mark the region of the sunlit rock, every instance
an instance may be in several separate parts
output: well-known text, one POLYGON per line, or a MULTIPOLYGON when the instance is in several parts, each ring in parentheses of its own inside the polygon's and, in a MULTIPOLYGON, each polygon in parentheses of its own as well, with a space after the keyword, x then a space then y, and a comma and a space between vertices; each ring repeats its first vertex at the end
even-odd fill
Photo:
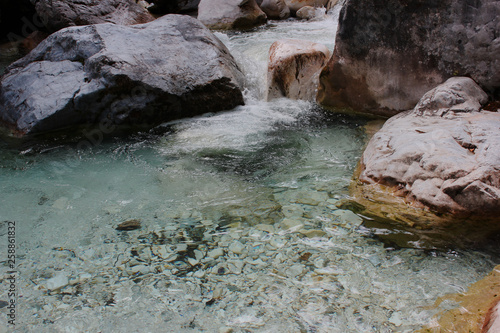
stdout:
POLYGON ((319 72, 329 59, 330 52, 326 46, 320 44, 307 41, 287 39, 273 43, 269 52, 268 75, 268 100, 275 98, 286 97, 294 99, 314 100, 316 94, 318 81, 319 72))
POLYGON ((198 19, 206 26, 211 29, 227 30, 236 29, 250 29, 266 23, 267 19, 266 14, 262 11, 254 0, 201 0, 198 7, 198 19))
MULTIPOLYGON (((500 212, 500 113, 480 110, 481 105, 487 101, 487 95, 469 78, 452 78, 442 85, 425 94, 415 109, 400 114, 389 119, 379 132, 372 137, 361 159, 360 166, 359 183, 354 192, 355 199, 371 207, 377 202, 387 205, 374 214, 390 219, 404 221, 411 225, 414 221, 419 227, 437 225, 446 220, 451 223, 458 217, 471 220, 484 219, 497 219, 500 212), (406 209, 398 212, 398 206, 406 209)), ((485 224, 479 231, 487 235, 490 230, 485 224)), ((458 223, 457 227, 466 227, 466 224, 458 223)))

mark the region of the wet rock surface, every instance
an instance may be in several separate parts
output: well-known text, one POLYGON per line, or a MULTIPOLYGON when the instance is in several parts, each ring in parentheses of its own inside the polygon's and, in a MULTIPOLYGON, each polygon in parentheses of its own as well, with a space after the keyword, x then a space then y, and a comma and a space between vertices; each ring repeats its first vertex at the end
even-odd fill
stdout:
POLYGON ((28 55, 10 66, 1 81, 0 103, 2 110, 0 117, 5 126, 18 136, 55 130, 70 126, 89 124, 101 124, 104 132, 111 132, 115 126, 150 126, 165 121, 208 112, 230 109, 244 102, 239 86, 242 75, 228 50, 212 33, 196 20, 187 16, 168 15, 148 24, 130 27, 111 24, 105 24, 68 28, 52 35, 28 55))
POLYGON ((330 52, 326 46, 308 41, 288 39, 279 41, 273 43, 269 51, 268 74, 268 100, 275 98, 286 97, 294 99, 314 100, 316 95, 319 73, 330 57, 330 52))
MULTIPOLYGON (((393 189, 393 195, 401 197, 405 201, 418 207, 424 207, 433 212, 466 218, 488 218, 497 219, 500 207, 500 114, 479 109, 488 100, 486 95, 470 78, 452 78, 442 85, 425 94, 414 110, 402 113, 388 120, 380 131, 376 133, 370 141, 362 157, 359 180, 365 183, 360 188, 380 185, 385 188, 393 189)), ((373 199, 377 201, 377 191, 372 191, 373 199)), ((380 189, 381 198, 387 191, 380 189)))
POLYGON ((132 0, 89 0, 85 1, 73 0, 31 0, 35 7, 38 15, 49 31, 53 32, 69 26, 77 26, 104 23, 112 23, 124 25, 128 25, 145 23, 154 20, 147 10, 132 0))
POLYGON ((201 0, 198 9, 198 19, 206 26, 211 29, 228 30, 234 29, 237 30, 241 30, 250 29, 265 24, 267 20, 266 14, 262 11, 254 0, 201 0))
POLYGON ((432 323, 422 330, 416 331, 419 333, 444 332, 495 332, 495 330, 489 331, 485 330, 485 322, 487 314, 491 307, 497 303, 500 291, 500 266, 496 266, 486 277, 471 285, 468 290, 461 293, 447 295, 438 299, 433 307, 442 310, 433 319, 432 323), (447 309, 452 304, 457 304, 451 309, 447 309))
POLYGON ((360 111, 388 116, 413 108, 422 96, 428 91, 452 76, 469 76, 490 94, 498 96, 500 64, 496 59, 500 47, 498 17, 500 13, 500 5, 498 1, 486 0, 471 2, 465 0, 457 1, 426 1, 414 2, 402 0, 390 0, 379 6, 377 1, 349 0, 342 9, 334 54, 321 76, 321 85, 318 101, 326 106, 347 107, 360 111))

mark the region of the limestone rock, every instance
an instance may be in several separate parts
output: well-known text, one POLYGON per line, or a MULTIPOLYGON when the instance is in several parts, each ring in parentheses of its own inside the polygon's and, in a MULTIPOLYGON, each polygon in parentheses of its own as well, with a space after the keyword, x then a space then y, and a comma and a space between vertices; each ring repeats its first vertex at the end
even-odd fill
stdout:
POLYGON ((307 6, 314 7, 324 7, 328 4, 328 0, 285 0, 286 3, 292 13, 294 14, 300 9, 303 7, 307 6))
POLYGON ((290 11, 284 0, 264 0, 260 6, 262 10, 266 15, 268 19, 273 19, 277 20, 282 19, 287 19, 290 15, 290 11))
POLYGON ((128 25, 144 23, 154 20, 147 10, 132 0, 88 0, 84 1, 78 0, 32 0, 35 4, 36 11, 40 18, 45 24, 50 31, 56 31, 69 26, 77 26, 102 23, 112 23, 124 25, 128 25))
POLYGON ((268 75, 268 100, 275 98, 284 97, 295 99, 314 100, 316 93, 319 73, 330 57, 330 52, 326 46, 320 44, 307 41, 287 39, 275 42, 272 45, 269 52, 268 75))
POLYGON ((296 16, 297 18, 310 20, 320 18, 326 15, 326 9, 324 8, 316 8, 309 6, 304 6, 296 12, 296 16))
POLYGON ((500 15, 500 2, 493 0, 479 0, 472 4, 466 0, 454 1, 450 0, 440 1, 426 0, 415 2, 409 2, 405 0, 392 0, 381 3, 374 0, 348 0, 341 11, 334 53, 332 58, 321 74, 318 102, 326 106, 339 107, 349 107, 357 111, 388 116, 413 108, 426 92, 453 76, 467 76, 472 78, 491 95, 498 95, 500 91, 500 63, 497 56, 500 51, 500 26, 497 19, 500 15))
POLYGON ((242 79, 242 74, 226 47, 207 29, 198 21, 190 17, 181 15, 168 15, 145 25, 126 26, 103 24, 68 28, 51 35, 29 54, 9 67, 0 82, 0 122, 18 136, 60 129, 65 127, 87 124, 99 124, 101 132, 112 131, 116 125, 149 127, 165 121, 210 112, 230 109, 244 103, 239 84, 242 79))
POLYGON ((229 30, 234 29, 249 29, 266 23, 267 19, 266 14, 262 11, 254 0, 201 0, 198 9, 198 19, 206 26, 211 29, 229 30))
POLYGON ((500 113, 479 110, 480 105, 486 101, 486 95, 470 78, 453 78, 425 95, 414 110, 402 113, 388 120, 381 130, 372 137, 362 157, 361 163, 362 169, 359 179, 367 184, 374 183, 397 188, 401 196, 405 197, 408 202, 416 202, 436 212, 451 214, 455 216, 497 217, 500 211, 500 113))

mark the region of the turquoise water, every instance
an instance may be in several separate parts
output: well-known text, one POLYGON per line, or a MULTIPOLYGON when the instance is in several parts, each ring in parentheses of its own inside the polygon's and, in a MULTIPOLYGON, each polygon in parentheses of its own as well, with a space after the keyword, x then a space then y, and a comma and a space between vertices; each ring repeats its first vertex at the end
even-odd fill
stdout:
MULTIPOLYGON (((302 38, 326 43, 332 49, 336 27, 335 15, 324 20, 313 22, 279 22, 252 32, 227 35, 217 34, 232 51, 247 74, 246 105, 224 112, 166 124, 151 132, 108 138, 101 142, 99 137, 31 143, 15 146, 4 144, 0 147, 0 222, 0 249, 7 249, 7 221, 16 221, 18 288, 18 332, 231 332, 361 332, 411 332, 428 322, 435 312, 427 309, 439 296, 462 291, 489 272, 494 264, 487 254, 475 251, 446 252, 390 248, 365 234, 360 216, 338 208, 339 200, 347 197, 349 183, 366 141, 364 127, 368 120, 353 116, 330 114, 312 103, 285 99, 264 102, 265 63, 270 43, 280 38, 302 38), (130 231, 116 231, 117 225, 132 218, 140 220, 142 228, 130 231)), ((1 300, 7 301, 7 251, 0 251, 3 258, 1 300)), ((0 331, 7 329, 6 316, 0 316, 0 331)))

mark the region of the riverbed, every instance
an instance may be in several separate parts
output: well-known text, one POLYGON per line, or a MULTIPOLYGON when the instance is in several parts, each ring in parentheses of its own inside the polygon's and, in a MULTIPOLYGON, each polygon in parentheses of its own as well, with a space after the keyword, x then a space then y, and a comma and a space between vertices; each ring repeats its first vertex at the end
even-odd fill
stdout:
MULTIPOLYGON (((341 201, 347 198, 351 177, 367 141, 366 126, 372 119, 329 112, 310 102, 279 99, 267 103, 265 96, 267 53, 272 42, 286 37, 321 42, 333 51, 339 8, 323 18, 315 21, 272 21, 266 26, 248 32, 216 34, 230 49, 246 76, 245 105, 232 110, 164 124, 150 132, 104 138, 91 134, 85 138, 20 144, 2 143, 0 147, 0 185, 1 189, 0 244, 2 286, 0 300, 7 301, 10 269, 7 264, 8 222, 16 222, 17 332, 412 332, 429 322, 437 311, 431 307, 436 299, 449 293, 464 292, 469 285, 485 276, 496 264, 489 254, 472 250, 437 250, 391 247, 372 237, 363 225, 364 217, 342 208, 341 201), (119 223, 138 219, 141 228, 127 231, 116 230, 119 223)), ((0 316, 0 332, 7 331, 7 316, 0 316)), ((441 309, 457 305, 443 302, 441 309)))

